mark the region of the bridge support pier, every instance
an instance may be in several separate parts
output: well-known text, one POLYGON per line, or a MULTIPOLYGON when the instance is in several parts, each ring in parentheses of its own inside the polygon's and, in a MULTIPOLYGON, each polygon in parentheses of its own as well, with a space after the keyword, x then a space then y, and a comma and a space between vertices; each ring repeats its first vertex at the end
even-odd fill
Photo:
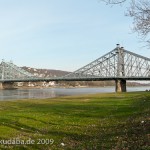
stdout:
POLYGON ((14 89, 15 87, 14 86, 14 82, 4 82, 2 83, 1 81, 0 85, 0 89, 14 89))
POLYGON ((115 80, 116 88, 116 92, 126 92, 126 80, 121 80, 117 79, 119 80, 115 80))

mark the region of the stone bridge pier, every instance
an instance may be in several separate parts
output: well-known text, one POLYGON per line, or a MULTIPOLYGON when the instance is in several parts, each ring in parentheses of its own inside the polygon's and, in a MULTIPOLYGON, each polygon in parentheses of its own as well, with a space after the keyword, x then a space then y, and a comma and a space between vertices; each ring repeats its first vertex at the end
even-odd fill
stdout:
POLYGON ((15 87, 14 86, 14 82, 1 82, 0 85, 0 89, 14 89, 15 87))
POLYGON ((118 79, 116 80, 115 81, 116 86, 115 84, 116 87, 116 92, 126 92, 126 80, 121 79, 118 79))

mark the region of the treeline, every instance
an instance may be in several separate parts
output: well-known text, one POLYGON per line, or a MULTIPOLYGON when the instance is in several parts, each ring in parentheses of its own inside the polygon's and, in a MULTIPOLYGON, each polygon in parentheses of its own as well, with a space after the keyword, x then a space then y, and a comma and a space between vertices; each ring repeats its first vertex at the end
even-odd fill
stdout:
MULTIPOLYGON (((61 86, 74 86, 72 87, 81 86, 98 86, 102 87, 109 86, 115 86, 115 81, 60 81, 56 83, 61 86)), ((141 86, 148 85, 144 83, 142 84, 143 83, 134 82, 127 82, 127 86, 141 86)))
MULTIPOLYGON (((54 81, 56 82, 20 82, 22 83, 18 82, 17 84, 17 82, 13 85, 16 87, 34 87, 32 88, 37 87, 57 87, 55 86, 59 87, 57 86, 66 87, 79 87, 83 86, 96 87, 102 87, 111 86, 115 86, 115 81, 56 81, 58 82, 54 81)), ((144 86, 149 85, 149 84, 134 82, 127 82, 127 86, 144 86)))
POLYGON ((112 86, 116 83, 113 81, 60 81, 56 83, 62 86, 74 86, 72 87, 79 86, 103 86, 101 87, 108 86, 112 86))

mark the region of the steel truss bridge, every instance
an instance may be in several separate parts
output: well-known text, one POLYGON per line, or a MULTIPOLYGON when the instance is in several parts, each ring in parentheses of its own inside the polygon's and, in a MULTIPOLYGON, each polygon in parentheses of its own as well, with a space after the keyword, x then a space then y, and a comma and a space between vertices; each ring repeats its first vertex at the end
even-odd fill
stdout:
POLYGON ((0 82, 2 85, 7 84, 6 88, 10 86, 11 86, 12 83, 17 82, 26 82, 47 81, 45 82, 54 81, 100 81, 111 80, 115 80, 116 86, 116 92, 125 92, 126 90, 126 80, 150 80, 150 58, 145 57, 126 50, 118 44, 117 43, 117 47, 108 53, 83 67, 71 73, 61 77, 49 78, 42 78, 36 77, 30 73, 13 64, 12 62, 5 62, 3 59, 0 65, 0 82))

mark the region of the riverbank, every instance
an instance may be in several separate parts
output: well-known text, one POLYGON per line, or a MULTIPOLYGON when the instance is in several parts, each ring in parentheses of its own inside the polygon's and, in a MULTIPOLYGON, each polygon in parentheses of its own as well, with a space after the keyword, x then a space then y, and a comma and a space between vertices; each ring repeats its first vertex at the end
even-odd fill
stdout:
POLYGON ((71 96, 58 98, 54 98, 42 100, 29 100, 4 101, 0 102, 0 149, 13 149, 17 150, 24 149, 28 150, 33 149, 48 150, 50 149, 55 150, 76 149, 80 150, 85 149, 90 149, 94 150, 101 149, 130 149, 134 150, 139 149, 149 149, 150 141, 150 92, 131 92, 129 93, 122 93, 118 94, 114 93, 101 94, 97 94, 77 96, 71 96), (12 140, 14 140, 14 143, 18 141, 19 145, 11 144, 12 140))

